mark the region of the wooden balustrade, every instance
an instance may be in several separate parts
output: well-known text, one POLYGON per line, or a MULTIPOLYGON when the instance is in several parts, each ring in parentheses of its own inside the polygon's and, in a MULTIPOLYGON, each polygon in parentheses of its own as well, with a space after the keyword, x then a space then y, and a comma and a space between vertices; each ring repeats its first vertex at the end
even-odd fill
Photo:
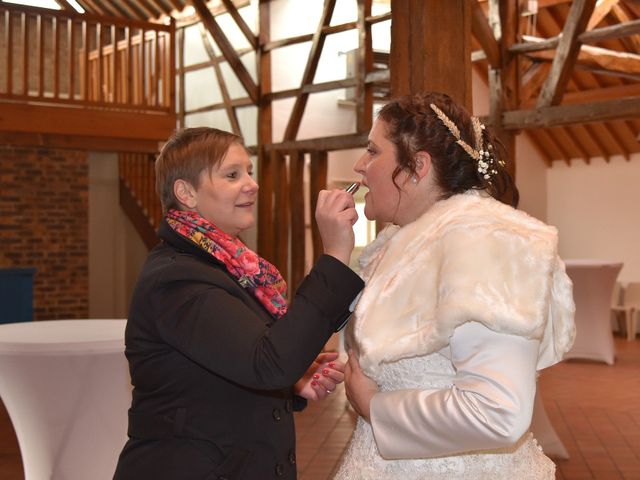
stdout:
POLYGON ((44 10, 1 3, 0 11, 0 99, 17 101, 86 106, 97 108, 145 110, 173 113, 175 84, 174 49, 175 26, 123 20, 87 15, 80 16, 70 12, 44 10))
POLYGON ((262 195, 259 201, 260 221, 269 223, 273 231, 273 242, 261 242, 258 248, 262 254, 276 265, 287 282, 290 296, 296 290, 310 266, 324 250, 314 218, 316 203, 319 192, 327 187, 328 152, 315 150, 284 150, 273 148, 268 153, 268 170, 260 172, 260 180, 261 190, 270 186, 275 195, 262 195), (305 184, 304 178, 309 178, 309 184, 305 184))

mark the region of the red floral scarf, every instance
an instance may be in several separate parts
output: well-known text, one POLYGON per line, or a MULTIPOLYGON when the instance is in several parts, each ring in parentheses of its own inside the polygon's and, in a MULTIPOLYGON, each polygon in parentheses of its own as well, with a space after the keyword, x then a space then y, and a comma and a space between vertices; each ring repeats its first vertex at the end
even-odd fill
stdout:
POLYGON ((196 212, 172 209, 167 212, 165 219, 171 228, 184 237, 190 240, 225 265, 230 274, 238 281, 240 285, 250 291, 256 298, 271 314, 277 320, 287 312, 286 291, 286 284, 276 267, 251 250, 238 239, 227 234, 202 217, 196 212))

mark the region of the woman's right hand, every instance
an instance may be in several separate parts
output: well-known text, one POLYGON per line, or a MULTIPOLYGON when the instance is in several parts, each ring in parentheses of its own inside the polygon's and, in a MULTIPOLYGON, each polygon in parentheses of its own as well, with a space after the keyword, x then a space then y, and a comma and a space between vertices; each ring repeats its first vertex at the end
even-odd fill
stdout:
POLYGON ((353 196, 343 190, 321 190, 318 197, 315 215, 324 248, 324 253, 333 256, 348 266, 351 253, 355 245, 355 236, 352 228, 358 218, 355 208, 355 202, 353 196))

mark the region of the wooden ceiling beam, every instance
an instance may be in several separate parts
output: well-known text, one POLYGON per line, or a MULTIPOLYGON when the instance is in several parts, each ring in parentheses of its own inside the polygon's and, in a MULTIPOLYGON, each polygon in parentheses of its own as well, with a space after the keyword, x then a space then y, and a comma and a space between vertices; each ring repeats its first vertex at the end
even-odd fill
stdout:
POLYGON ((500 68, 501 60, 500 48, 487 19, 477 0, 471 0, 472 33, 481 46, 490 65, 494 68, 500 68))
POLYGON ((106 16, 105 10, 100 6, 96 4, 93 0, 83 0, 83 4, 85 4, 85 10, 88 10, 93 12, 97 15, 106 16))
MULTIPOLYGON (((564 95, 562 104, 582 104, 599 101, 613 100, 619 98, 640 96, 640 83, 634 84, 620 85, 609 87, 603 87, 595 89, 584 89, 577 91, 569 92, 564 95)), ((523 103, 522 108, 533 108, 535 105, 535 101, 531 100, 523 103)))
MULTIPOLYGON (((620 23, 625 23, 629 22, 633 20, 622 5, 617 4, 613 6, 612 11, 614 15, 620 23)), ((632 35, 623 39, 623 42, 628 43, 628 47, 632 50, 636 52, 640 52, 640 35, 632 35)))
POLYGON ((143 12, 139 9, 137 5, 133 4, 130 0, 113 0, 123 8, 130 12, 133 18, 136 18, 142 20, 147 20, 147 18, 143 12))
POLYGON ((580 125, 587 133, 592 142, 596 145, 599 155, 603 157, 607 163, 610 161, 610 155, 606 148, 602 142, 599 135, 595 132, 593 126, 588 124, 580 125))
POLYGON ((255 51, 258 47, 258 39, 251 29, 246 23, 236 7, 231 0, 221 0, 227 11, 230 15, 235 21, 237 25, 250 44, 255 51))
POLYGON ((66 0, 56 0, 58 4, 62 7, 64 11, 69 11, 76 12, 75 8, 66 0))
MULTIPOLYGON (((155 11, 149 7, 149 6, 145 0, 135 0, 135 4, 143 11, 147 19, 152 18, 154 18, 156 15, 155 11)), ((130 0, 125 0, 130 3, 131 3, 130 0)))
POLYGON ((161 14, 170 15, 172 8, 168 6, 162 2, 158 0, 149 0, 149 1, 161 14))
MULTIPOLYGON (((301 88, 313 82, 326 37, 322 29, 330 24, 331 19, 335 6, 336 0, 326 0, 324 6, 322 14, 316 31, 314 35, 306 66, 301 81, 301 88)), ((294 141, 297 135, 308 99, 309 94, 302 93, 297 96, 288 122, 285 130, 284 137, 284 141, 294 141)))
POLYGON ((621 154, 625 160, 630 161, 630 155, 620 138, 617 132, 610 125, 605 123, 603 127, 610 139, 616 146, 620 150, 621 154))
POLYGON ((122 6, 119 2, 115 1, 113 2, 112 3, 112 7, 116 10, 118 11, 118 16, 128 19, 133 19, 137 18, 137 15, 133 12, 122 7, 122 6))
POLYGON ((594 29, 611 11, 613 7, 619 3, 619 0, 600 0, 595 7, 593 12, 590 18, 587 26, 585 31, 590 31, 594 29))
POLYGON ((612 120, 622 120, 637 119, 640 108, 640 96, 620 98, 613 100, 593 102, 588 104, 582 104, 541 107, 534 109, 506 111, 503 115, 503 124, 505 129, 523 129, 569 125, 574 124, 602 122, 612 120))
POLYGON ((564 90, 573 70, 573 66, 580 50, 580 44, 578 37, 584 30, 595 6, 596 0, 575 0, 571 6, 553 62, 549 76, 545 82, 538 98, 538 107, 548 107, 560 103, 564 90))
POLYGON ((569 166, 571 165, 570 158, 571 160, 571 156, 562 143, 557 140, 555 135, 551 134, 551 132, 547 130, 540 130, 540 132, 547 137, 548 141, 560 154, 561 159, 569 166))
MULTIPOLYGON (((588 45, 583 45, 580 50, 576 59, 576 63, 600 68, 614 72, 619 72, 629 74, 640 74, 640 55, 631 53, 616 51, 588 45)), ((534 52, 527 55, 533 59, 550 61, 555 58, 553 51, 543 51, 541 52, 534 52)))
POLYGON ((254 81, 231 44, 203 0, 191 0, 192 3, 202 22, 209 32, 238 78, 241 83, 254 103, 258 102, 258 87, 254 81))
MULTIPOLYGON (((640 33, 640 19, 624 23, 592 30, 581 34, 578 38, 581 44, 590 44, 600 42, 606 40, 617 39, 640 33)), ((512 45, 509 49, 509 53, 526 53, 554 49, 558 46, 560 39, 559 35, 547 39, 531 36, 525 36, 521 37, 527 42, 512 45)))
POLYGON ((536 150, 542 158, 546 166, 548 167, 552 166, 553 158, 550 153, 548 149, 543 147, 542 143, 539 138, 538 130, 533 129, 525 132, 525 135, 529 136, 532 144, 536 150))
POLYGON ((122 16, 122 12, 118 9, 110 2, 105 2, 100 4, 101 8, 102 8, 109 13, 105 15, 118 17, 122 16))
POLYGON ((181 4, 178 0, 168 0, 172 7, 174 9, 178 12, 180 12, 184 9, 185 5, 181 4))
POLYGON ((590 164, 590 160, 591 156, 583 146, 581 142, 577 139, 575 134, 571 127, 567 126, 562 129, 564 133, 570 141, 572 145, 580 154, 582 158, 586 164, 590 164))

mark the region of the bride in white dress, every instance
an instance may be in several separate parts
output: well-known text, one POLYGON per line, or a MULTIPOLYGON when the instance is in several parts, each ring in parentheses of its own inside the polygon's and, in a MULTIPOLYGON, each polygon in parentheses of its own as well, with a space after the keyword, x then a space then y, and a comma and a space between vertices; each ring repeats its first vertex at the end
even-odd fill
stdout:
POLYGON ((367 151, 354 167, 367 189, 365 212, 367 218, 390 223, 365 250, 360 260, 366 286, 345 336, 350 353, 346 374, 347 396, 359 416, 355 431, 334 480, 503 479, 554 479, 555 467, 529 433, 538 371, 558 362, 571 345, 575 334, 572 285, 557 254, 557 230, 496 199, 508 198, 515 207, 519 195, 508 173, 502 148, 484 126, 445 94, 431 93, 398 99, 381 109, 370 133, 367 151))

